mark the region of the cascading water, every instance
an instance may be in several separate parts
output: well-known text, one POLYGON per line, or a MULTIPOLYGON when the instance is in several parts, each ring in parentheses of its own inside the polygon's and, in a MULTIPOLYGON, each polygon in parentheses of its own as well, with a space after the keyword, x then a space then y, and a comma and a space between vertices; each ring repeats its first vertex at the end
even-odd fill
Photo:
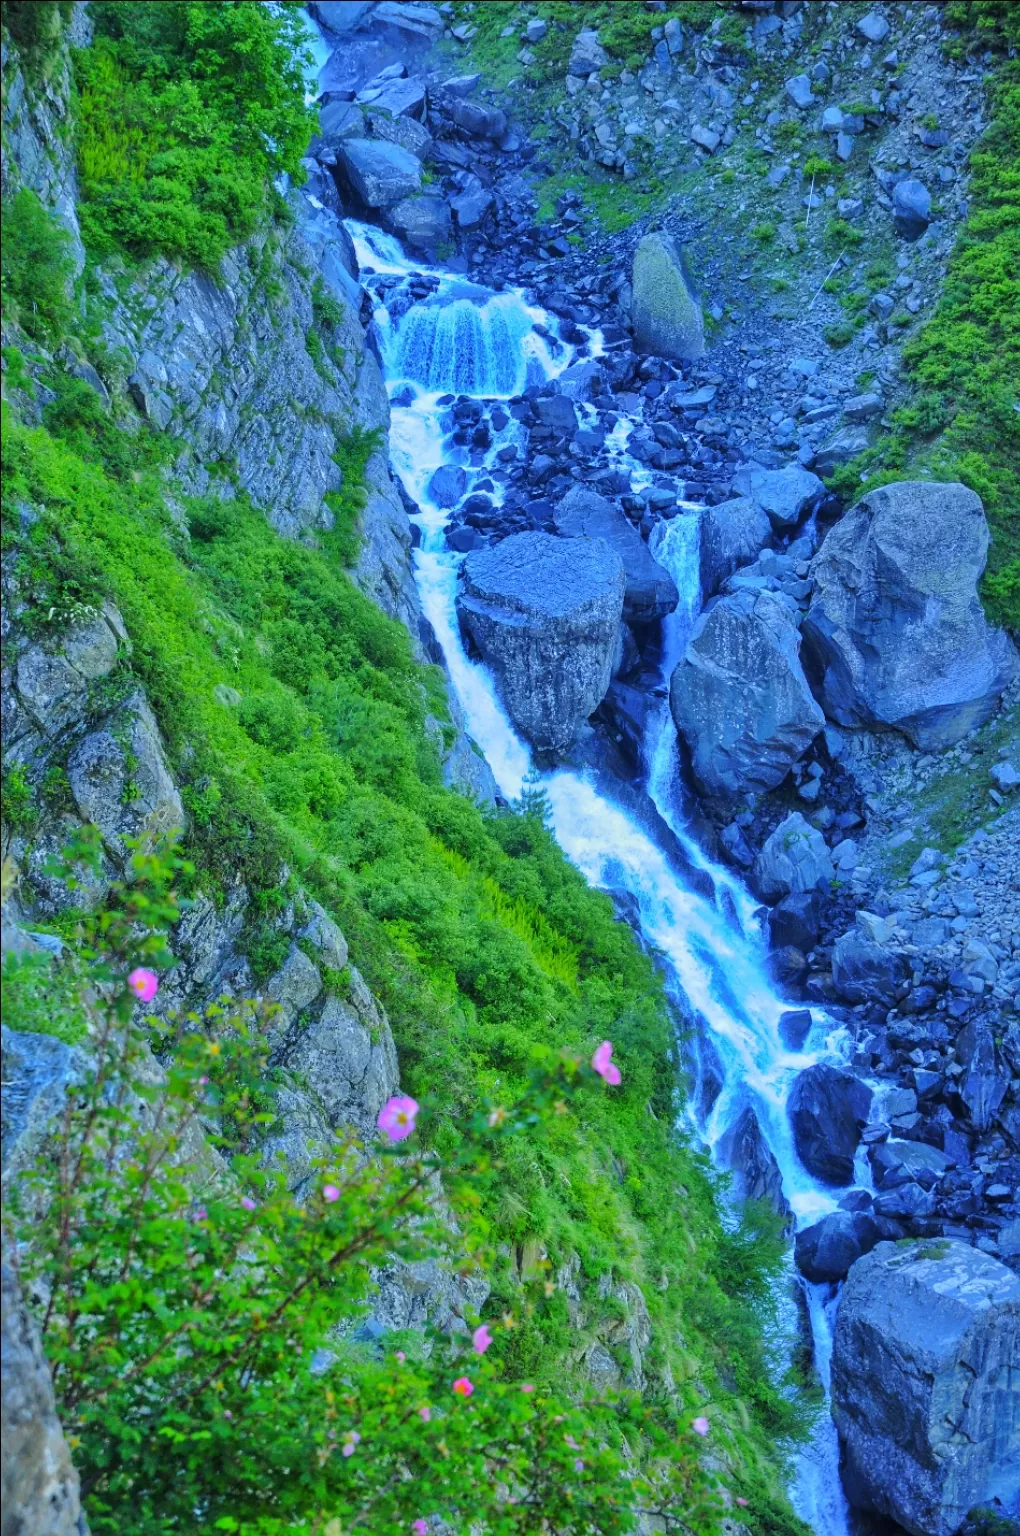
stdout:
MULTIPOLYGON (((798 1224, 811 1222, 835 1206, 834 1195, 809 1176, 796 1155, 785 1103, 796 1074, 817 1059, 842 1059, 846 1036, 818 1016, 804 1052, 792 1053, 782 1045, 777 1026, 785 1005, 766 978, 762 941, 752 917, 755 904, 740 882, 705 856, 685 823, 676 741, 665 684, 685 645, 700 606, 698 508, 687 507, 653 533, 652 553, 672 573, 681 595, 678 609, 664 624, 663 678, 646 745, 647 792, 693 864, 709 876, 714 898, 686 885, 650 834, 582 774, 564 769, 541 774, 556 837, 569 858, 599 887, 631 892, 644 936, 663 958, 668 984, 717 1062, 723 1086, 696 1128, 713 1153, 742 1111, 751 1106, 780 1170, 785 1195, 798 1224)), ((376 316, 392 408, 391 455, 394 467, 420 511, 416 574, 424 613, 435 630, 471 732, 506 799, 517 800, 533 770, 530 753, 512 728, 485 667, 467 659, 454 609, 459 557, 447 548, 444 531, 450 515, 429 498, 431 477, 442 464, 458 464, 498 502, 500 481, 488 475, 500 449, 519 442, 521 428, 510 418, 484 454, 457 447, 445 435, 443 394, 505 399, 559 374, 572 360, 571 351, 543 335, 547 317, 512 290, 496 295, 447 272, 432 271, 429 299, 389 318, 384 295, 376 316)), ((810 1449, 800 1458, 792 1496, 797 1511, 820 1536, 846 1536, 848 1529, 834 1429, 824 1414, 810 1449)), ((362 271, 386 274, 387 293, 400 292, 391 280, 425 270, 406 261, 397 241, 374 228, 350 223, 362 271)), ((808 1288, 819 1374, 827 1385, 830 1330, 824 1289, 808 1288)), ((626 454, 627 425, 622 423, 611 440, 618 463, 641 473, 626 454)))

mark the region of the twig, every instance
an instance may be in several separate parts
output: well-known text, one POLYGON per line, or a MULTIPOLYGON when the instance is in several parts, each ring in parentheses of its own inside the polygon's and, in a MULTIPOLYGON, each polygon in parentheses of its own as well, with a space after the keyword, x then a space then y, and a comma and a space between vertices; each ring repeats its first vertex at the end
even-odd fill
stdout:
POLYGON ((846 253, 845 248, 836 259, 826 274, 822 284, 819 288, 807 307, 808 311, 812 309, 817 299, 823 290, 826 283, 839 265, 846 253))
POLYGON ((811 214, 813 210, 813 198, 816 172, 812 176, 807 205, 807 214, 805 226, 806 230, 810 224, 811 214))

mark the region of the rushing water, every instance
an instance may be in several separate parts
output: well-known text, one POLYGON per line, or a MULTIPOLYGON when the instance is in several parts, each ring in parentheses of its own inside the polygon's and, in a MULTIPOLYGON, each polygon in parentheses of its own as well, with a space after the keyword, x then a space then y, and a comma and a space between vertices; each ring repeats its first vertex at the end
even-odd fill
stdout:
MULTIPOLYGON (((556 836, 565 852, 595 886, 632 894, 645 938, 662 957, 670 992, 697 1029, 701 1050, 712 1055, 723 1085, 713 1103, 694 1095, 704 1109, 695 1129, 714 1154, 739 1115, 751 1105, 780 1170, 785 1194, 799 1226, 834 1208, 836 1197, 808 1174, 796 1155, 785 1105, 796 1074, 817 1059, 841 1059, 847 1039, 819 1013, 803 1053, 786 1050, 776 1027, 786 1005, 767 980, 761 936, 752 916, 756 904, 737 878, 708 859, 689 831, 666 686, 699 611, 699 510, 689 505, 653 533, 651 552, 675 577, 680 605, 664 623, 662 677, 645 744, 646 790, 693 865, 710 878, 698 888, 687 885, 649 832, 582 773, 562 769, 541 774, 556 836)), ((423 611, 436 632, 472 735, 484 753, 503 796, 515 800, 534 771, 528 748, 515 733, 486 669, 466 656, 454 611, 459 556, 447 549, 444 532, 449 514, 429 500, 428 484, 440 464, 461 464, 471 484, 486 478, 500 448, 520 441, 521 428, 511 418, 483 458, 453 444, 445 430, 444 393, 505 399, 564 371, 574 354, 542 333, 549 318, 514 291, 493 294, 449 273, 433 272, 439 285, 429 297, 390 319, 382 292, 376 318, 392 409, 391 459, 419 513, 417 577, 423 611)), ((825 1414, 808 1451, 799 1458, 792 1496, 798 1512, 820 1536, 847 1536, 834 1430, 825 1414)), ((349 224, 362 267, 397 278, 423 269, 408 262, 395 239, 370 226, 349 224)), ((808 1300, 820 1376, 827 1387, 832 1302, 823 1288, 808 1288, 808 1300)), ((641 472, 625 452, 629 425, 622 422, 611 440, 619 465, 641 472)), ((499 500, 499 479, 486 493, 499 500)))

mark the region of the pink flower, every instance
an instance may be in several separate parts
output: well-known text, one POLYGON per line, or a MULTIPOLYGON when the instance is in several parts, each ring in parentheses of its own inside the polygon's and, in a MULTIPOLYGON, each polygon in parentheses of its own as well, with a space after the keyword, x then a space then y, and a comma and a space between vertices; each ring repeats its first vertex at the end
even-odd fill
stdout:
POLYGON ((418 1413, 423 1422, 429 1422, 431 1418, 431 1413, 430 1406, 426 1404, 419 1408, 418 1413))
POLYGON ((242 1196, 240 1203, 243 1208, 248 1211, 254 1211, 257 1207, 257 1203, 248 1196, 242 1196))
POLYGON ((474 1388, 470 1380, 465 1375, 453 1381, 452 1388, 455 1393, 465 1398, 469 1397, 473 1394, 474 1388))
POLYGON ((150 970, 140 967, 135 969, 129 974, 127 982, 128 986, 142 1002, 150 1002, 157 993, 159 983, 156 975, 150 970))
POLYGON ((619 1069, 611 1060, 613 1048, 611 1042, 605 1041, 596 1049, 592 1059, 592 1067, 607 1083, 613 1086, 619 1085, 621 1081, 621 1074, 619 1069))
POLYGON ((205 1222, 208 1218, 208 1214, 205 1206, 196 1208, 192 1219, 198 1222, 205 1222))
POLYGON ((400 1365, 406 1362, 406 1353, 402 1351, 395 1351, 395 1358, 400 1365))
POLYGON ((231 1410, 227 1409, 223 1412, 223 1417, 228 1420, 232 1418, 232 1414, 231 1410))
POLYGON ((748 1507, 748 1501, 744 1498, 738 1496, 735 1500, 736 1504, 741 1507, 748 1507))
POLYGON ((346 1458, 352 1456, 356 1448, 362 1437, 357 1431, 351 1430, 344 1434, 341 1454, 346 1458))
POLYGON ((428 1526, 426 1520, 422 1518, 418 1518, 412 1523, 411 1530, 414 1536, 428 1536, 428 1526))
POLYGON ((328 1184, 323 1187, 323 1198, 328 1203, 334 1203, 340 1198, 341 1192, 339 1188, 332 1184, 328 1184))
POLYGON ((473 1346, 476 1352, 481 1355, 485 1353, 493 1341, 487 1325, 483 1323, 473 1332, 472 1339, 473 1346))
POLYGON ((693 1420, 692 1429, 700 1436, 704 1437, 708 1435, 710 1430, 710 1425, 708 1419, 702 1415, 693 1420))
POLYGON ((393 1143, 404 1140, 414 1132, 419 1105, 414 1099, 407 1096, 397 1096, 389 1099, 380 1112, 377 1121, 378 1129, 393 1143))
POLYGON ((534 1385, 529 1383, 520 1383, 520 1389, 521 1391, 529 1394, 535 1391, 534 1385))

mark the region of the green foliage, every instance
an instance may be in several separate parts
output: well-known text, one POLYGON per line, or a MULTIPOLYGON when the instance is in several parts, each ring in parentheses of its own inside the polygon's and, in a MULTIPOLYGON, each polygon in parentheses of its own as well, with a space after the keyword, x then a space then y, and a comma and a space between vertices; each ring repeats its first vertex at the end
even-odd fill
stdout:
POLYGON ((947 51, 960 56, 973 46, 1003 50, 1020 46, 1020 15, 1012 0, 951 0, 944 8, 944 26, 958 29, 962 35, 958 41, 947 43, 947 51))
POLYGON ((750 230, 750 234, 753 239, 761 244, 767 244, 774 241, 776 233, 776 225, 769 220, 755 224, 750 230))
POLYGON ((51 55, 59 40, 63 26, 69 21, 72 11, 72 0, 4 0, 0 12, 0 20, 19 48, 33 64, 51 55))
POLYGON ((836 322, 826 326, 823 330, 823 339, 834 349, 841 349, 851 342, 855 333, 855 328, 851 322, 836 322))
POLYGON ((360 549, 360 518, 367 496, 365 477, 368 461, 380 448, 379 432, 355 428, 352 432, 339 440, 334 450, 333 457, 342 474, 341 490, 328 493, 325 499, 334 519, 333 526, 322 542, 328 552, 347 569, 355 565, 360 549))
MULTIPOLYGON (((982 595, 991 618, 1020 629, 1020 417, 1015 410, 1016 380, 1020 375, 1020 67, 1014 59, 1001 62, 990 83, 992 121, 971 157, 971 212, 952 258, 943 291, 931 319, 903 347, 904 370, 915 393, 895 417, 896 431, 838 473, 833 485, 851 495, 907 473, 966 483, 982 497, 994 538, 982 595)), ((1017 27, 1017 8, 968 6, 966 23, 981 36, 1004 43, 1017 27)), ((951 6, 953 23, 961 26, 965 19, 951 6)))
POLYGON ((832 249, 855 248, 861 245, 864 240, 864 232, 847 221, 837 217, 832 217, 827 223, 825 231, 825 241, 832 249))
POLYGON ((97 256, 117 248, 138 259, 162 253, 190 264, 215 269, 229 247, 249 237, 277 204, 272 181, 282 173, 295 177, 313 125, 304 101, 303 32, 295 7, 262 5, 251 0, 212 6, 192 0, 164 0, 158 5, 99 2, 89 7, 97 39, 75 56, 82 233, 97 256))
MULTIPOLYGON (((92 1075, 78 1090, 12 1203, 22 1282, 36 1307, 62 1422, 78 1466, 90 1528, 99 1535, 157 1536, 194 1525, 251 1536, 277 1536, 296 1528, 329 1532, 359 1525, 394 1536, 437 1516, 485 1532, 624 1532, 636 1529, 641 1509, 653 1508, 664 1530, 716 1532, 722 1505, 699 1466, 688 1413, 648 1408, 637 1395, 586 1392, 569 1399, 559 1388, 517 1380, 506 1367, 520 1325, 557 1305, 542 1262, 499 1317, 490 1306, 489 1338, 468 1342, 453 1334, 409 1339, 407 1351, 374 1351, 349 1340, 373 1293, 373 1265, 431 1260, 465 1273, 495 1262, 480 1213, 516 1150, 578 1135, 589 1100, 613 1101, 593 1073, 565 1054, 532 1074, 517 1100, 481 1098, 463 1121, 459 1146, 441 1158, 426 1147, 431 1105, 413 1106, 421 1122, 414 1140, 364 1156, 358 1142, 342 1136, 316 1162, 301 1204, 288 1188, 285 1167, 266 1167, 257 1146, 275 1111, 266 1084, 266 1017, 250 1004, 133 1027, 134 997, 123 976, 136 958, 150 959, 177 910, 170 883, 181 861, 135 858, 132 882, 94 931, 90 970, 108 1004, 92 1016, 92 1075), (439 1175, 461 1219, 453 1231, 433 1198, 439 1175), (170 1061, 164 1075, 153 1074, 146 1035, 170 1061)), ((72 851, 69 867, 95 853, 87 843, 72 851)))
POLYGON ((73 273, 69 234, 58 219, 45 208, 36 194, 24 187, 3 204, 2 217, 3 235, 0 263, 4 312, 9 312, 25 332, 35 340, 53 343, 65 333, 72 315, 71 292, 73 273))
POLYGON ((837 167, 825 157, 813 153, 807 156, 801 167, 801 174, 806 179, 829 177, 837 173, 837 167))
POLYGON ((9 1029, 51 1035, 69 1044, 77 1044, 87 1033, 86 1011, 82 998, 82 983, 72 964, 59 961, 45 951, 11 952, 4 956, 2 974, 3 1019, 9 1029))
POLYGON ((31 788, 23 764, 15 763, 9 766, 4 764, 0 784, 0 812, 4 824, 19 832, 33 831, 38 819, 31 788))

